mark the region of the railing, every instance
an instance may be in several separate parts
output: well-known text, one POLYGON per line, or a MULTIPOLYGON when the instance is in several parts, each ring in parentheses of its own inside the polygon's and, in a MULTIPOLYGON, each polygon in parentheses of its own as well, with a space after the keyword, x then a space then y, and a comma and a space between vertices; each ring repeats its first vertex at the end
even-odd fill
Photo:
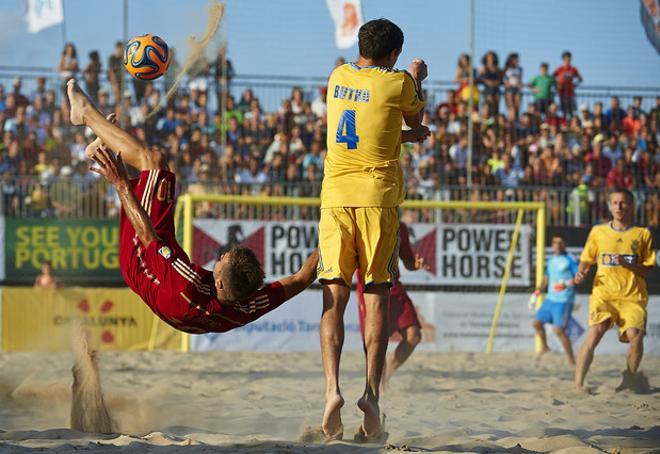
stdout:
MULTIPOLYGON (((113 218, 119 214, 119 201, 113 188, 102 180, 66 177, 54 178, 48 181, 32 177, 4 177, 0 182, 0 215, 17 217, 113 218)), ((464 201, 487 201, 498 202, 507 201, 546 202, 548 226, 570 226, 591 225, 602 221, 608 217, 607 199, 608 189, 590 189, 585 193, 569 187, 523 187, 514 189, 488 186, 476 186, 471 189, 463 186, 444 186, 437 188, 408 188, 407 200, 464 201)), ((178 193, 246 195, 256 197, 288 196, 293 197, 318 197, 320 193, 320 183, 300 182, 273 182, 268 184, 250 185, 235 183, 179 184, 178 193)), ((231 205, 225 206, 202 203, 195 206, 194 217, 230 217, 237 219, 318 219, 318 207, 280 207, 231 205)), ((476 222, 511 223, 515 221, 510 213, 499 211, 444 210, 440 209, 428 210, 418 209, 410 212, 416 222, 476 222)), ((638 189, 633 191, 636 199, 636 220, 640 225, 660 226, 660 189, 638 189)))
MULTIPOLYGON (((305 77, 278 75, 257 75, 241 74, 235 76, 230 82, 230 92, 238 102, 243 91, 248 88, 252 90, 266 112, 273 112, 280 106, 283 100, 290 98, 293 87, 299 87, 303 90, 306 100, 311 101, 318 97, 318 89, 327 84, 327 77, 313 76, 305 77)), ((660 87, 601 86, 579 85, 576 91, 576 105, 585 104, 591 109, 596 102, 602 102, 606 108, 612 96, 618 96, 623 107, 631 104, 633 96, 641 96, 643 110, 649 110, 656 106, 656 97, 660 97, 660 87)), ((0 66, 0 84, 5 85, 5 91, 9 93, 13 78, 19 77, 23 79, 22 93, 29 95, 36 85, 35 81, 37 77, 46 77, 47 87, 56 91, 57 97, 61 100, 63 83, 56 70, 48 68, 19 66, 0 66)), ((431 108, 446 98, 446 91, 457 87, 456 83, 451 81, 426 81, 424 85, 427 96, 427 105, 431 108)), ((217 85, 215 79, 207 76, 209 91, 209 107, 217 111, 218 102, 215 94, 217 85)), ((522 107, 533 101, 533 94, 530 89, 524 88, 522 92, 522 107)), ((165 78, 151 82, 164 93, 167 87, 165 78)), ((112 93, 104 71, 100 75, 101 87, 108 89, 112 93)), ((186 77, 179 90, 187 91, 190 78, 186 77)), ((500 109, 505 111, 504 96, 502 95, 500 109)), ((124 83, 125 89, 131 90, 132 83, 124 83)), ((130 77, 126 76, 126 82, 131 82, 130 77)))

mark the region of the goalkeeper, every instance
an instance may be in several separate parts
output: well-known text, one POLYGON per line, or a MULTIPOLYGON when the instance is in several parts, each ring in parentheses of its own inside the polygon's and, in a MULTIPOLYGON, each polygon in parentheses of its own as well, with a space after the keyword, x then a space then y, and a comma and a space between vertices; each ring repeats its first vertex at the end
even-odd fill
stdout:
POLYGON ((573 308, 575 295, 574 278, 578 270, 578 262, 566 252, 564 238, 558 234, 552 237, 552 247, 554 255, 548 259, 544 277, 541 287, 536 289, 534 293, 537 297, 547 288, 547 294, 540 308, 535 315, 533 326, 542 343, 541 354, 549 352, 544 324, 551 324, 566 353, 570 364, 575 366, 575 361, 571 341, 567 335, 566 330, 573 308))

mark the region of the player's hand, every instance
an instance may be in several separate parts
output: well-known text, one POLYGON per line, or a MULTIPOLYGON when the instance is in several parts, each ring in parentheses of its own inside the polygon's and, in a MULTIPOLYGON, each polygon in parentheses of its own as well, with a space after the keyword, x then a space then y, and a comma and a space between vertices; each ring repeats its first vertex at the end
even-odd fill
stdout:
POLYGON ((586 274, 580 271, 578 271, 575 276, 573 280, 574 284, 577 285, 581 284, 585 279, 586 278, 586 274))
POLYGON ((428 75, 428 68, 425 62, 421 59, 414 59, 409 67, 409 71, 412 76, 418 83, 423 81, 428 75))
POLYGON ((421 269, 429 271, 430 267, 425 261, 424 257, 423 257, 418 254, 416 254, 415 259, 415 270, 419 270, 421 269))
POLYGON ((113 152, 104 147, 99 147, 91 157, 99 167, 92 167, 89 169, 107 178, 105 179, 115 187, 128 182, 127 172, 120 154, 119 152, 116 157, 113 152))
POLYGON ((420 126, 414 129, 414 133, 415 141, 420 142, 424 141, 425 139, 429 137, 431 133, 428 127, 424 125, 420 125, 420 126))

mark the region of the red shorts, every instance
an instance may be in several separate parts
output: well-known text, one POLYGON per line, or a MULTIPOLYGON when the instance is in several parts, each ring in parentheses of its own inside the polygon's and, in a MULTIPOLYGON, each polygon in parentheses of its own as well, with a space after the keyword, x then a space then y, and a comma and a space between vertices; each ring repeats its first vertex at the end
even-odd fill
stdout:
MULTIPOLYGON (((397 279, 392 287, 390 291, 389 310, 388 314, 389 324, 389 329, 388 333, 390 337, 395 333, 400 333, 410 326, 417 326, 421 328, 413 303, 401 282, 397 279)), ((366 309, 362 284, 358 278, 357 292, 358 300, 358 310, 361 334, 364 338, 364 326, 366 309)))

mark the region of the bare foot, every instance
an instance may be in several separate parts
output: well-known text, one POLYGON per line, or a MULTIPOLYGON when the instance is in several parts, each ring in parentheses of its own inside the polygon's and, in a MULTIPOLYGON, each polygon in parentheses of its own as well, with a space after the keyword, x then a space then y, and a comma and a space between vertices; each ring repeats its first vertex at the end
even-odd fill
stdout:
POLYGON ((81 91, 76 82, 72 77, 67 83, 67 92, 70 104, 70 121, 75 126, 84 124, 84 115, 86 110, 92 107, 92 103, 85 93, 81 91))
POLYGON ((547 347, 543 347, 541 351, 539 351, 536 355, 536 359, 539 360, 546 354, 552 351, 546 346, 547 347))
MULTIPOLYGON (((85 150, 85 156, 90 160, 92 156, 96 151, 96 149, 102 147, 104 145, 101 139, 97 137, 97 138, 88 145, 85 150)), ((113 124, 116 124, 116 115, 113 113, 108 114, 105 118, 113 124)))
POLYGON ((367 437, 380 433, 382 429, 380 417, 380 410, 377 402, 367 396, 360 398, 357 404, 364 414, 362 426, 364 432, 367 437))
POLYGON ((326 438, 336 439, 339 434, 343 435, 343 426, 340 411, 344 403, 343 397, 340 394, 336 394, 326 399, 326 403, 324 411, 322 426, 323 433, 325 434, 326 438))

